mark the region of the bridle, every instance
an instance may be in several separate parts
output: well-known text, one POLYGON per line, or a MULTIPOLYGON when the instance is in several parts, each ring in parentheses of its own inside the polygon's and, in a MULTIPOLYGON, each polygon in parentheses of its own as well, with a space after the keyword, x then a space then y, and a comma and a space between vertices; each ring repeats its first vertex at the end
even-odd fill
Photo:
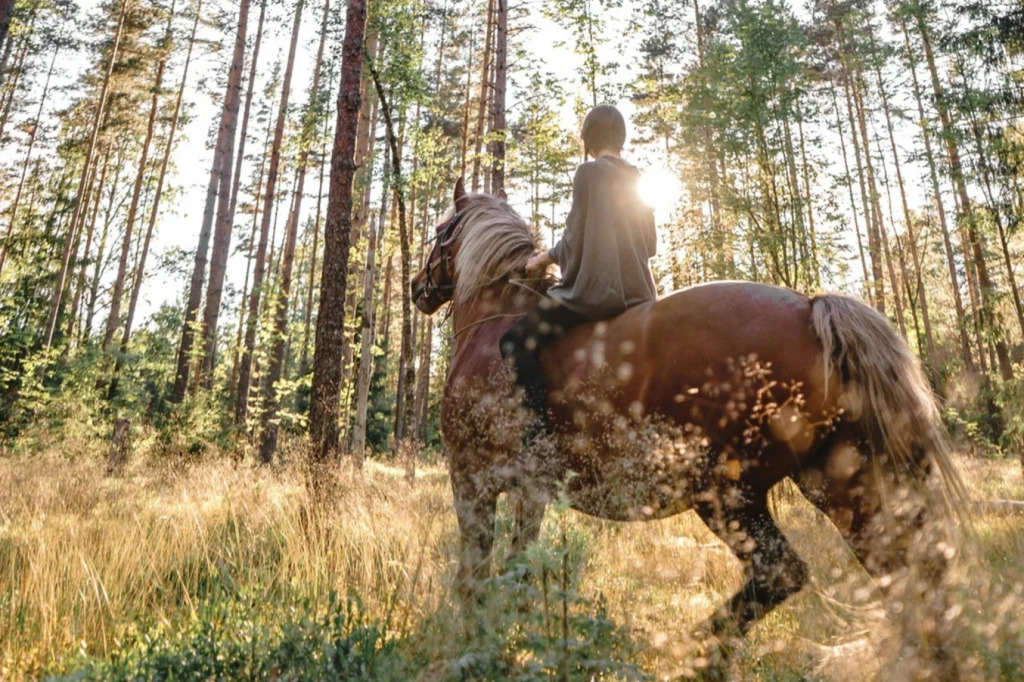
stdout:
POLYGON ((426 265, 426 280, 423 295, 429 299, 435 294, 442 296, 446 300, 450 297, 456 287, 453 282, 434 283, 434 270, 442 264, 450 271, 452 265, 451 246, 454 242, 456 237, 456 231, 464 217, 464 213, 457 211, 452 217, 449 222, 433 239, 436 243, 431 252, 426 265), (439 257, 435 260, 435 253, 440 249, 439 257))

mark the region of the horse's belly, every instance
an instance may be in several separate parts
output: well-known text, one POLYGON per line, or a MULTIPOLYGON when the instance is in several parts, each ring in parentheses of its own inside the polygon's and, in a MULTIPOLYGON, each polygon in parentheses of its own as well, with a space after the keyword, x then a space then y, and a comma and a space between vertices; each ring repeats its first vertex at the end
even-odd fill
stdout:
POLYGON ((568 470, 572 472, 568 478, 567 491, 570 503, 574 509, 599 518, 622 521, 648 520, 669 517, 691 508, 697 486, 708 466, 705 452, 700 448, 673 438, 640 438, 632 447, 611 447, 570 445, 565 449, 569 454, 568 470))

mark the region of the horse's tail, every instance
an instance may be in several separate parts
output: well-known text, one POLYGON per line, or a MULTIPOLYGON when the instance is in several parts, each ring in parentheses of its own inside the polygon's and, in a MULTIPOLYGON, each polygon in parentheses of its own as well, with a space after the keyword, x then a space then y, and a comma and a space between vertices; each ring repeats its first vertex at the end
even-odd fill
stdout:
POLYGON ((946 492, 946 501, 958 512, 968 509, 966 489, 952 460, 950 446, 935 398, 917 359, 886 318, 873 308, 856 299, 828 293, 811 299, 811 326, 823 344, 826 381, 834 370, 842 374, 843 394, 840 401, 848 419, 857 421, 873 453, 879 455, 888 454, 897 470, 921 476, 930 461, 938 472, 946 492))

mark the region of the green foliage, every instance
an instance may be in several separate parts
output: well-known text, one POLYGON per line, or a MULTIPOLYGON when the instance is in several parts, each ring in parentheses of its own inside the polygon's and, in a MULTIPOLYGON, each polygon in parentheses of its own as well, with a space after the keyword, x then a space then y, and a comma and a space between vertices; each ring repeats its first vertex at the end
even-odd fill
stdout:
POLYGON ((557 506, 559 532, 535 543, 501 574, 489 581, 475 640, 470 641, 462 655, 448 664, 448 674, 457 679, 492 680, 602 679, 633 680, 651 680, 633 661, 640 650, 629 629, 609 618, 604 597, 588 598, 581 595, 579 583, 588 554, 588 539, 575 528, 569 530, 566 517, 567 508, 564 500, 557 506))
POLYGON ((356 681, 396 680, 404 677, 405 663, 383 627, 367 619, 356 598, 342 599, 332 591, 325 606, 306 599, 293 604, 269 603, 259 594, 214 598, 200 605, 194 618, 183 629, 161 623, 125 638, 107 660, 96 660, 82 654, 65 667, 63 673, 50 679, 67 681, 88 680, 349 680, 356 681))

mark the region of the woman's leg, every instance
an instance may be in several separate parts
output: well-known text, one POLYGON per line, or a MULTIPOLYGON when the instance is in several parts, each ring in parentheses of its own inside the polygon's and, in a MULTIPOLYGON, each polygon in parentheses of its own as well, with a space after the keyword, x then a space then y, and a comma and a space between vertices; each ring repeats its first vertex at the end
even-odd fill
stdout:
POLYGON ((553 300, 546 299, 513 326, 501 339, 500 347, 503 358, 512 362, 516 383, 524 389, 523 405, 535 414, 535 426, 527 432, 530 437, 542 430, 550 430, 547 407, 547 385, 539 359, 540 351, 558 339, 572 327, 581 323, 586 319, 553 300))

